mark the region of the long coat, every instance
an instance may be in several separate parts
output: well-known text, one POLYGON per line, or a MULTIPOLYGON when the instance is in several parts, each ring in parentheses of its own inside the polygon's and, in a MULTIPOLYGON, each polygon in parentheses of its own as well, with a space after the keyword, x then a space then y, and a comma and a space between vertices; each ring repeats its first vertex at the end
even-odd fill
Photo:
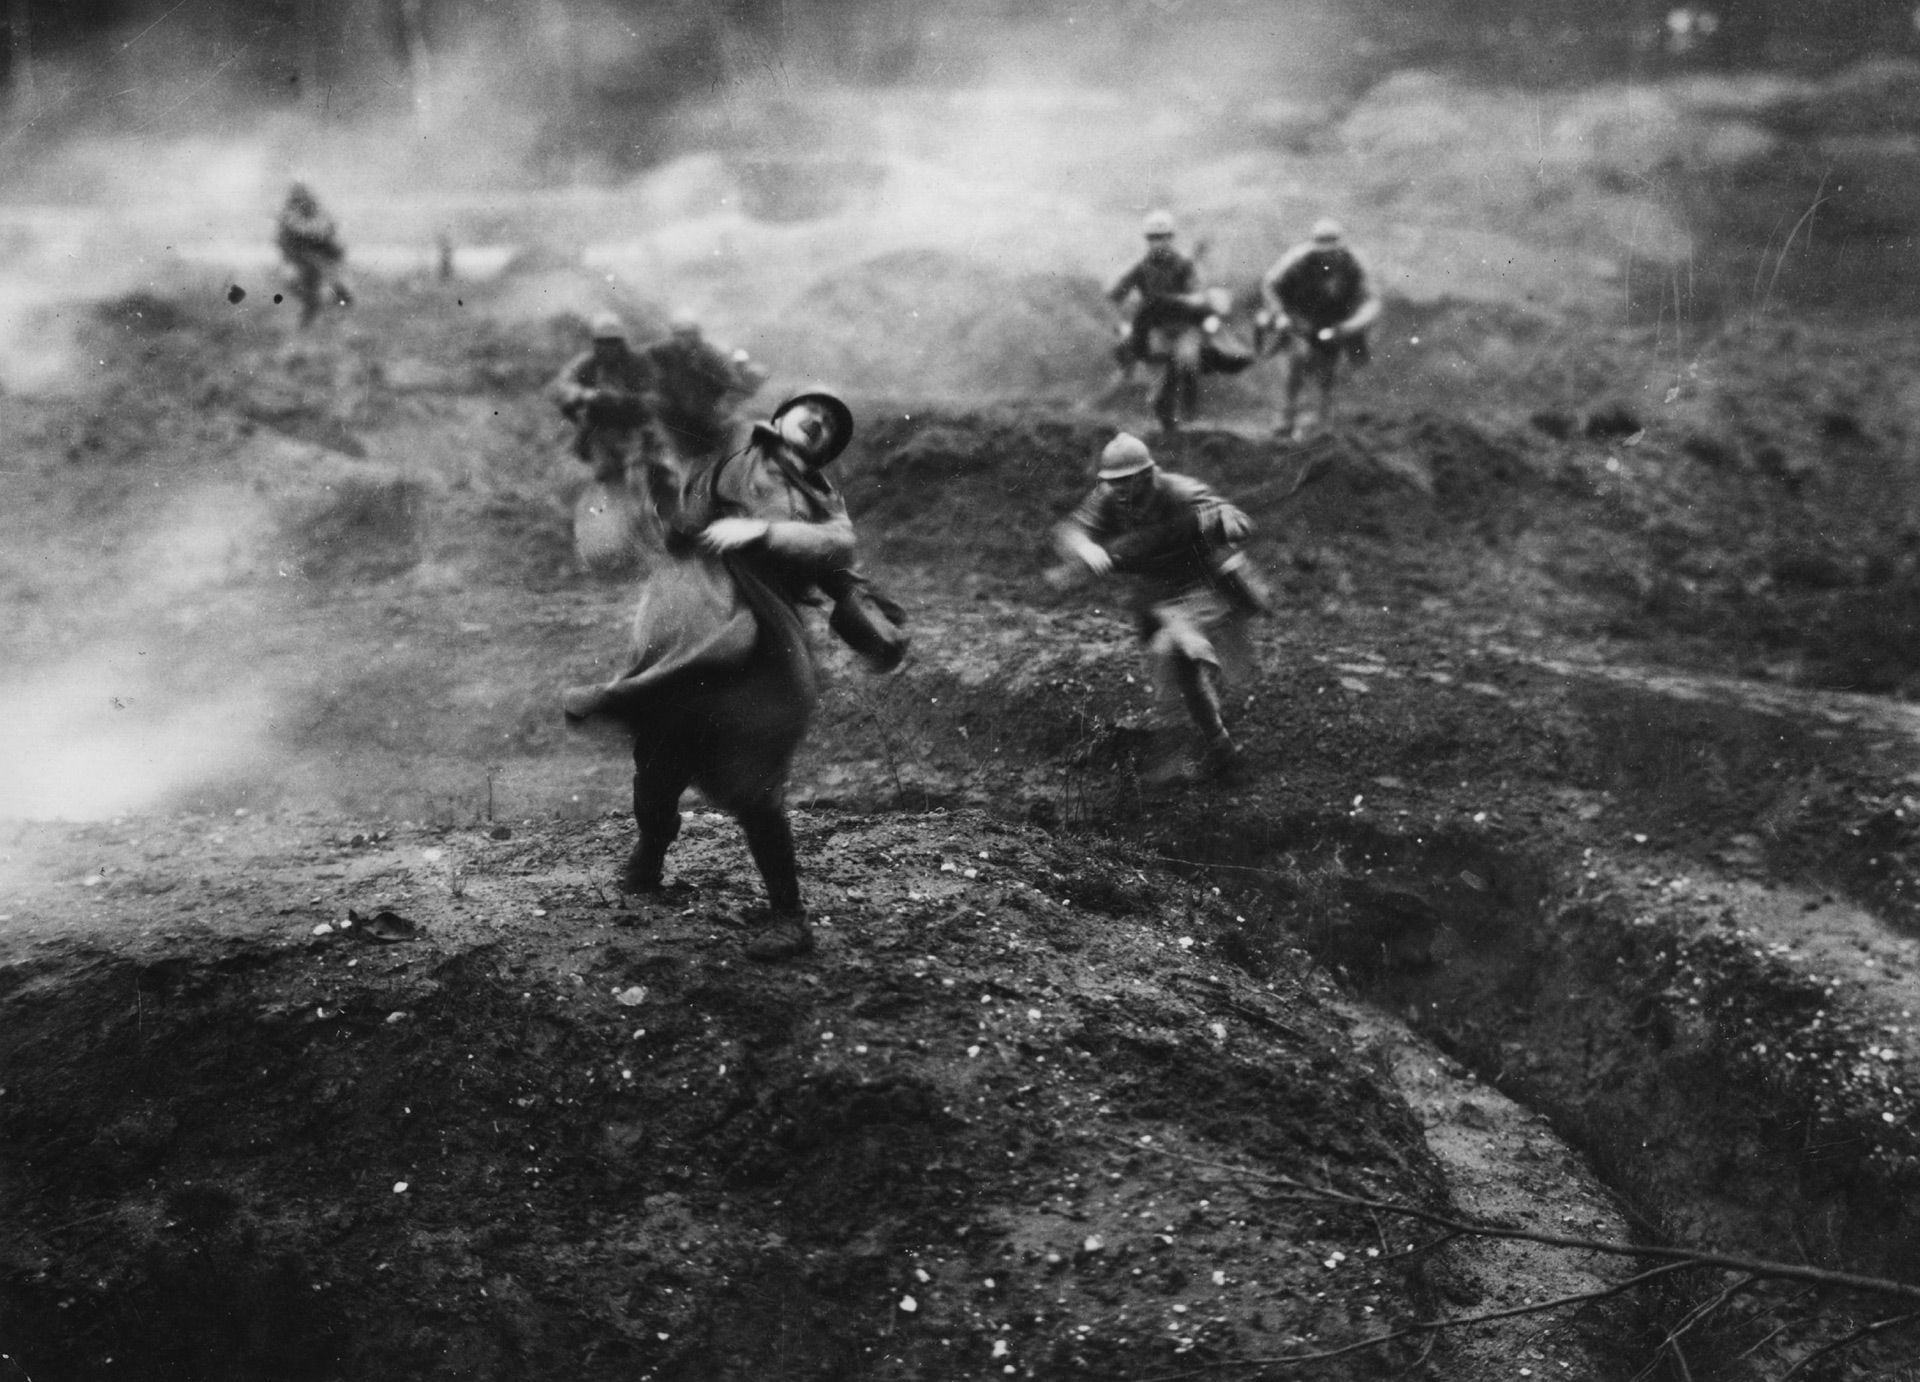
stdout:
POLYGON ((667 532, 667 558, 643 584, 634 616, 628 660, 620 674, 602 686, 576 687, 565 694, 568 717, 633 719, 653 692, 687 675, 745 664, 761 642, 794 661, 807 686, 815 684, 812 651, 797 607, 811 597, 820 580, 852 567, 855 534, 842 497, 823 473, 809 469, 765 424, 756 424, 750 446, 698 472, 676 491, 665 484, 656 496, 667 532), (699 545, 696 535, 721 516, 760 519, 769 524, 765 538, 725 554, 712 554, 699 545))

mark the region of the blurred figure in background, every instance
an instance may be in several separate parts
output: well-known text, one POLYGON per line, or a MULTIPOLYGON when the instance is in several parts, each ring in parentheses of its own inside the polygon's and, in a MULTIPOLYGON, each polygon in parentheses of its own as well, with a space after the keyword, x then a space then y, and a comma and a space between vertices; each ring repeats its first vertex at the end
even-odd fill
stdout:
MULTIPOLYGON (((1066 585, 1077 566, 1097 576, 1118 574, 1131 578, 1129 604, 1150 660, 1159 715, 1164 726, 1180 703, 1202 740, 1201 774, 1228 780, 1241 772, 1242 754, 1223 722, 1223 697, 1230 679, 1245 681, 1252 669, 1248 619, 1271 610, 1267 587, 1241 548, 1253 532, 1248 516, 1199 480, 1159 469, 1144 441, 1122 431, 1107 444, 1098 461, 1096 487, 1054 532, 1057 550, 1071 564, 1048 575, 1054 585, 1066 585)), ((1155 786, 1175 780, 1187 770, 1177 754, 1169 747, 1144 778, 1155 786)))
POLYGON ((1162 364, 1166 367, 1150 401, 1163 431, 1174 431, 1182 419, 1191 420, 1198 407, 1198 389, 1206 322, 1217 310, 1201 290, 1196 261, 1174 248, 1175 228, 1171 214, 1157 209, 1145 216, 1142 228, 1147 247, 1144 255, 1109 287, 1108 298, 1123 310, 1130 300, 1137 300, 1132 316, 1120 324, 1121 341, 1114 353, 1125 377, 1129 379, 1135 362, 1162 364))
POLYGON ((1262 351, 1269 354, 1285 350, 1287 363, 1284 400, 1279 430, 1292 439, 1303 437, 1312 418, 1303 418, 1298 405, 1307 382, 1316 384, 1319 402, 1318 419, 1323 426, 1331 420, 1336 386, 1342 360, 1357 368, 1370 360, 1368 330, 1383 307, 1366 264, 1346 243, 1341 225, 1334 220, 1322 219, 1313 226, 1310 239, 1288 250, 1262 279, 1262 351))
POLYGON ((309 326, 321 311, 324 293, 330 293, 336 305, 350 306, 354 298, 343 271, 345 252, 334 220, 324 212, 311 189, 304 182, 294 181, 276 221, 276 246, 287 265, 291 292, 301 305, 300 326, 309 326))
POLYGON ((651 358, 632 349, 626 325, 616 313, 602 310, 590 320, 591 348, 569 361, 549 389, 561 414, 574 426, 573 455, 590 468, 591 482, 574 504, 575 553, 589 570, 618 575, 639 561, 640 524, 646 511, 633 490, 642 464, 657 453, 658 378, 651 358))
POLYGON ((735 426, 734 407, 752 395, 765 382, 766 374, 742 351, 725 352, 708 341, 693 313, 681 309, 672 316, 668 337, 648 345, 643 352, 655 370, 659 403, 658 419, 663 441, 683 467, 690 467, 731 448, 735 426))

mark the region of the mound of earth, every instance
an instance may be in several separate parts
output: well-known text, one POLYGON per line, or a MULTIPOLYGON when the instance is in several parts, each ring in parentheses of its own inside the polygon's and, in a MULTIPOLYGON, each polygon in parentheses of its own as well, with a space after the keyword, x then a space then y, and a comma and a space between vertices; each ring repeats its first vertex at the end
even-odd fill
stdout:
MULTIPOLYGON (((42 828, 13 834, 8 849, 62 864, 12 898, 5 971, 6 1186, 20 1213, 2 1265, 9 1351, 31 1375, 342 1376, 713 1376, 775 1367, 795 1376, 1149 1376, 1246 1357, 1336 1357, 1388 1326, 1482 1291, 1474 1254, 1360 1210, 1273 1189, 1281 1180, 1430 1210, 1447 1203, 1441 1166, 1379 1064, 1394 1047, 1373 1028, 1364 1047, 1303 955, 1256 983, 1214 953, 1235 920, 1215 889, 1169 884, 1102 848, 968 813, 867 818, 803 815, 802 847, 827 882, 815 895, 822 952, 804 967, 757 967, 741 958, 739 845, 719 816, 693 815, 671 894, 638 906, 600 886, 623 828, 329 831, 285 822, 139 819, 74 833, 42 828), (93 904, 83 917, 58 900, 76 888, 93 904)), ((1629 1311, 1529 1339, 1535 1356, 1585 1374, 1634 1328, 1629 1311)), ((1425 1354, 1412 1339, 1359 1350, 1331 1375, 1380 1376, 1425 1354)), ((1504 1335, 1493 1325, 1436 1356, 1483 1357, 1504 1335)))

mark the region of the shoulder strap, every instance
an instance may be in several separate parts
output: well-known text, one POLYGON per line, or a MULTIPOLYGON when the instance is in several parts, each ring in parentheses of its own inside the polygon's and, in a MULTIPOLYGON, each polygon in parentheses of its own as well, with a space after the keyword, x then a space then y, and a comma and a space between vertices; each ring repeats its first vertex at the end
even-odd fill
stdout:
POLYGON ((789 457, 785 446, 778 445, 764 448, 791 486, 801 494, 807 503, 814 521, 822 521, 830 516, 830 509, 810 474, 801 471, 789 457))

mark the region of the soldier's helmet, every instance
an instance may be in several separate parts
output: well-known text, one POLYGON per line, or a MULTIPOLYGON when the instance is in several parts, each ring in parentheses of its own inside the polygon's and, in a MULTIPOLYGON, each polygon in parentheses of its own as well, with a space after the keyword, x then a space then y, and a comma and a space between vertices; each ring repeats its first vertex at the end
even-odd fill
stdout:
POLYGON ((604 310, 594 314, 590 322, 589 330, 591 338, 596 341, 618 341, 624 344, 629 341, 628 331, 622 318, 616 313, 609 310, 604 310))
POLYGON ((669 320, 669 330, 673 336, 683 338, 698 338, 701 334, 701 326, 697 317, 690 309, 680 308, 673 312, 669 320))
POLYGON ((1156 209, 1147 213, 1142 222, 1142 233, 1146 238, 1171 237, 1175 232, 1175 225, 1171 213, 1163 209, 1156 209))
POLYGON ((854 419, 851 409, 836 393, 824 388, 811 388, 787 398, 772 411, 768 425, 776 427, 781 416, 800 403, 811 403, 819 407, 830 419, 831 436, 819 452, 807 460, 811 469, 823 468, 845 450, 854 432, 854 419))
POLYGON ((1324 245, 1338 244, 1344 237, 1343 228, 1339 222, 1331 218, 1322 218, 1315 222, 1311 230, 1311 238, 1314 243, 1324 245))
POLYGON ((1110 480, 1123 478, 1148 469, 1154 464, 1150 451, 1143 441, 1129 433, 1121 432, 1106 444, 1099 458, 1097 473, 1099 480, 1110 480))

